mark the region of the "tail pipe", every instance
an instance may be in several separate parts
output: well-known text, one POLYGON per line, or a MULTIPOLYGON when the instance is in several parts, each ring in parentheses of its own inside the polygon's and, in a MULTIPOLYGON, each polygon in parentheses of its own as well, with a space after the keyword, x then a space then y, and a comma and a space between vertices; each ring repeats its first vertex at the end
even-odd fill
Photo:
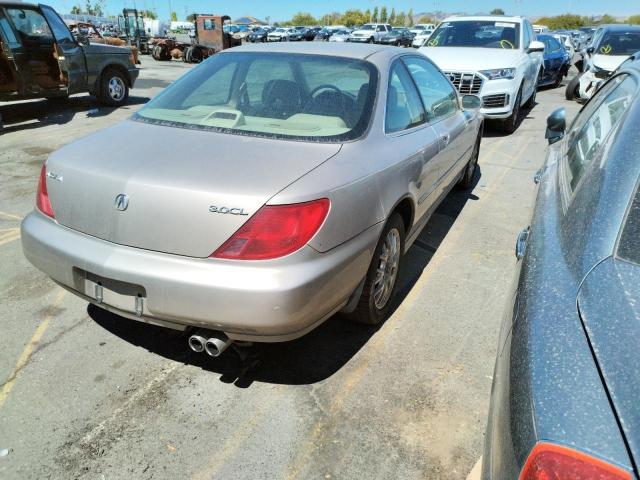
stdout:
POLYGON ((200 330, 190 336, 188 340, 189 347, 195 352, 199 353, 204 352, 213 357, 219 357, 234 341, 226 336, 223 332, 211 331, 204 331, 200 330))
POLYGON ((233 340, 227 337, 228 336, 221 332, 214 332, 214 335, 207 339, 205 343, 204 348, 207 354, 213 357, 217 357, 221 355, 233 342, 233 340))

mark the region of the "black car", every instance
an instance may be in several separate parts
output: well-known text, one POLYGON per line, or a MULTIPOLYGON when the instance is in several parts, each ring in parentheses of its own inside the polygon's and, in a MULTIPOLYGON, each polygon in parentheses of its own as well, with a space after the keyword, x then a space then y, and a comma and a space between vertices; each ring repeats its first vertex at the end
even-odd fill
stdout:
POLYGON ((304 35, 304 40, 308 41, 312 41, 315 39, 316 35, 321 29, 321 27, 311 27, 306 29, 306 31, 304 35))
POLYGON ((264 29, 259 29, 255 30, 247 36, 248 41, 252 43, 262 42, 266 42, 267 40, 268 31, 264 29))
POLYGON ((306 33, 308 28, 300 26, 295 26, 291 31, 289 35, 289 41, 303 41, 305 38, 306 33))
POLYGON ((549 116, 547 134, 550 144, 545 166, 535 175, 540 184, 531 226, 520 233, 516 246, 519 273, 518 282, 500 333, 483 458, 483 480, 601 479, 638 479, 640 458, 640 144, 637 131, 640 124, 640 60, 633 60, 615 73, 583 108, 567 130, 562 108, 549 116))
POLYGON ((411 46, 414 36, 407 28, 394 28, 389 32, 382 36, 379 43, 388 45, 403 46, 411 46))

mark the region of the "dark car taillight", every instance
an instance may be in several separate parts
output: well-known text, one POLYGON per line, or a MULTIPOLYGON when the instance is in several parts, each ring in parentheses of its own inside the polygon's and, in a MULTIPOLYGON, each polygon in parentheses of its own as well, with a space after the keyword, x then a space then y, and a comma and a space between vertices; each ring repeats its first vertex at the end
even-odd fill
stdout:
POLYGON ((43 213, 51 218, 55 218, 55 214, 52 208, 52 206, 48 195, 46 183, 46 165, 43 165, 41 171, 37 188, 36 203, 37 208, 43 213))
POLYGON ((243 260, 261 260, 277 258, 293 253, 303 247, 317 232, 326 218, 330 205, 330 201, 325 198, 318 200, 296 204, 264 206, 249 219, 239 230, 210 256, 216 258, 243 260))
POLYGON ((535 445, 530 454, 518 480, 631 480, 631 474, 627 471, 584 453, 559 445, 543 442, 535 445))

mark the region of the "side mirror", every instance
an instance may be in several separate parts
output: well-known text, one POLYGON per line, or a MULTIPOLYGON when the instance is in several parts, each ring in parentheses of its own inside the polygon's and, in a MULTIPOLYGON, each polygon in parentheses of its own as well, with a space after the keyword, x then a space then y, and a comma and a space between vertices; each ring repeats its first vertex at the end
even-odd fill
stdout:
POLYGON ((566 112, 565 108, 557 108, 547 119, 547 127, 545 137, 548 141, 550 145, 559 141, 564 137, 566 130, 566 112))
POLYGON ((476 110, 481 108, 482 103, 479 97, 475 95, 471 95, 467 94, 467 95, 462 96, 461 102, 463 109, 468 110, 476 110))
POLYGON ((532 41, 529 46, 527 50, 527 53, 531 53, 538 52, 543 53, 545 49, 545 46, 543 42, 537 41, 532 41))
POLYGON ((595 47, 591 46, 586 49, 587 54, 592 55, 595 51, 595 47))

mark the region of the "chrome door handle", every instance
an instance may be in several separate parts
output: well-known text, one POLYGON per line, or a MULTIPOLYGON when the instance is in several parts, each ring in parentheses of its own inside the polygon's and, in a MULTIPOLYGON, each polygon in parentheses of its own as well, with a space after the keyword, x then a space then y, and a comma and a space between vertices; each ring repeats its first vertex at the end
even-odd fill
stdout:
POLYGON ((515 249, 515 255, 517 260, 521 260, 525 255, 527 243, 530 232, 530 228, 528 227, 522 230, 518 235, 516 242, 515 249))
POLYGON ((440 138, 442 142, 445 147, 449 144, 450 140, 450 135, 448 134, 442 134, 440 138))

